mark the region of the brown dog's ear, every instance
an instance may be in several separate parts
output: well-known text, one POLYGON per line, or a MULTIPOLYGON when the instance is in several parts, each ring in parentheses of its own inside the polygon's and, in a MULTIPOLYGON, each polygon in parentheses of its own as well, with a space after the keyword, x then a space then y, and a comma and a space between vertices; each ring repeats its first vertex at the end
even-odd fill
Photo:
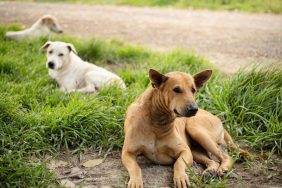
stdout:
POLYGON ((45 51, 46 51, 49 46, 50 46, 52 42, 51 41, 47 41, 40 49, 40 50, 45 51))
POLYGON ((212 70, 207 70, 200 72, 193 76, 194 77, 194 81, 197 88, 197 89, 201 88, 206 81, 208 81, 212 74, 212 70))
POLYGON ((68 43, 67 44, 67 48, 69 49, 70 53, 71 51, 75 53, 76 55, 77 53, 77 52, 74 46, 72 45, 74 44, 68 43))
POLYGON ((168 77, 162 74, 155 70, 151 69, 149 71, 149 77, 152 83, 152 86, 155 88, 159 88, 160 85, 165 82, 168 78, 168 77))

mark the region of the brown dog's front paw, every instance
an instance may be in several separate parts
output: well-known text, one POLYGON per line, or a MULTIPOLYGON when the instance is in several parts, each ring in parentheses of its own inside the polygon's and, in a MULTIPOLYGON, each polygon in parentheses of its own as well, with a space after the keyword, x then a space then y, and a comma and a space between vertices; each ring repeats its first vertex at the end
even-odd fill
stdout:
POLYGON ((143 183, 142 179, 130 179, 128 183, 128 184, 127 188, 143 188, 143 183))
POLYGON ((189 185, 189 180, 187 174, 186 174, 179 176, 175 176, 174 179, 174 185, 178 188, 187 188, 189 185))

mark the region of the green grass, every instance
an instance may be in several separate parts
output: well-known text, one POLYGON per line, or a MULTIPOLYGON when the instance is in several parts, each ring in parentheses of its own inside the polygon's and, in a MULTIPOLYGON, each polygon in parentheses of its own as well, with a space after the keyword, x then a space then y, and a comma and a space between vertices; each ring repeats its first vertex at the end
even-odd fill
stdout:
MULTIPOLYGON (((3 39, 5 31, 12 29, 21 29, 18 25, 2 26, 0 28, 0 144, 0 185, 16 187, 45 187, 56 183, 55 178, 46 168, 44 163, 35 163, 30 160, 31 156, 35 155, 39 157, 45 154, 55 154, 62 151, 81 152, 88 148, 105 149, 112 147, 117 149, 121 148, 123 141, 123 128, 124 114, 128 106, 149 85, 148 76, 148 68, 154 68, 164 73, 175 70, 193 73, 209 68, 213 68, 206 60, 189 52, 181 50, 176 50, 166 53, 153 52, 139 46, 135 46, 116 40, 106 41, 94 39, 84 40, 68 36, 53 38, 53 40, 67 41, 73 43, 82 58, 98 65, 109 68, 120 75, 125 80, 127 87, 126 93, 117 88, 104 89, 97 95, 75 93, 67 94, 60 92, 56 83, 48 75, 45 65, 46 58, 44 53, 39 52, 40 47, 46 42, 46 38, 17 42, 3 39)), ((281 108, 282 90, 282 71, 271 67, 259 70, 247 72, 242 71, 229 78, 215 70, 213 77, 198 95, 199 105, 217 115, 224 121, 225 125, 235 138, 244 142, 252 149, 273 151, 282 154, 282 112, 281 108)), ((216 185, 223 183, 215 181, 216 185)))
POLYGON ((221 119, 224 119, 225 126, 234 133, 246 141, 250 147, 254 147, 258 148, 279 151, 281 155, 282 141, 282 71, 273 66, 263 69, 255 69, 249 73, 240 72, 228 80, 224 80, 220 86, 212 87, 208 84, 207 91, 209 98, 204 99, 208 105, 206 108, 222 117, 221 119))
MULTIPOLYGON (((214 10, 236 10, 250 12, 265 12, 278 13, 282 13, 282 0, 141 0, 143 1, 137 0, 59 0, 59 2, 84 3, 107 4, 119 5, 142 6, 174 7, 181 8, 207 9, 214 10)), ((57 0, 32 0, 30 1, 45 2, 58 2, 57 0)))

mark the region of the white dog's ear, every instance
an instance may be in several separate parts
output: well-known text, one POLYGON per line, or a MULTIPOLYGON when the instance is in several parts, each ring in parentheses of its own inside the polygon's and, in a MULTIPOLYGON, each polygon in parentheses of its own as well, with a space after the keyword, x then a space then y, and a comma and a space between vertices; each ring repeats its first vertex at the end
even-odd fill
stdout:
POLYGON ((46 51, 49 46, 50 46, 52 42, 51 41, 47 41, 40 49, 40 50, 45 51, 46 51))
POLYGON ((74 46, 72 45, 74 44, 69 43, 68 42, 67 47, 69 49, 70 53, 71 51, 75 53, 76 55, 77 53, 77 52, 74 46))
POLYGON ((53 17, 52 19, 50 16, 45 16, 41 18, 41 23, 43 24, 50 25, 54 23, 53 17))
POLYGON ((207 70, 200 72, 193 76, 194 77, 194 81, 197 88, 198 89, 202 87, 204 83, 208 81, 212 74, 212 70, 207 70))
POLYGON ((152 87, 157 88, 159 88, 161 84, 165 82, 168 78, 168 77, 162 74, 155 70, 151 69, 149 71, 149 77, 151 81, 152 85, 152 87))

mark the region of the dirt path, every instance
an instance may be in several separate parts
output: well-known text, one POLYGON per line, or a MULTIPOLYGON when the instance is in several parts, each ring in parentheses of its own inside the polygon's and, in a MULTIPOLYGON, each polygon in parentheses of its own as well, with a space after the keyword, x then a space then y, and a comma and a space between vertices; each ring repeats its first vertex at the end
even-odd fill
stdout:
POLYGON ((0 2, 0 23, 5 23, 18 22, 29 26, 39 17, 46 13, 54 15, 58 18, 64 29, 65 33, 83 37, 117 38, 144 45, 153 49, 164 50, 170 50, 174 48, 189 48, 206 57, 216 64, 223 71, 231 73, 253 62, 262 63, 268 63, 275 62, 278 66, 282 65, 282 15, 260 14, 256 14, 232 12, 218 12, 187 10, 182 10, 151 8, 141 8, 89 5, 71 4, 54 4, 11 2, 0 2))

